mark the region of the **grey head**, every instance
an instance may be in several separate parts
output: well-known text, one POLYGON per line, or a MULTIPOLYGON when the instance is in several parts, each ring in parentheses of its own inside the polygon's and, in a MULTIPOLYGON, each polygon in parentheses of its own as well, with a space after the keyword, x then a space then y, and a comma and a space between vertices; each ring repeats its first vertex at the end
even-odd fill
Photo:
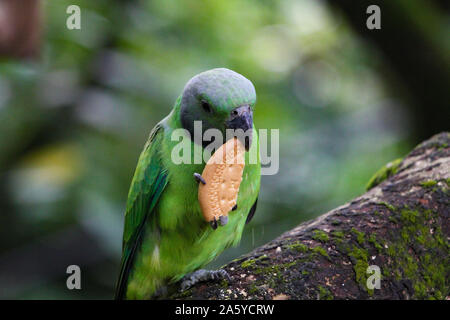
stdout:
MULTIPOLYGON (((251 131, 253 127, 253 109, 256 102, 256 93, 253 84, 246 78, 240 74, 225 68, 217 68, 200 73, 189 80, 184 89, 182 95, 180 109, 180 113, 181 123, 184 129, 188 130, 193 138, 194 132, 194 121, 202 121, 202 133, 208 129, 214 128, 220 130, 225 138, 226 129, 241 129, 245 132, 249 130, 248 138, 244 141, 247 151, 251 144, 251 131)), ((204 146, 209 143, 211 142, 204 142, 204 146)))

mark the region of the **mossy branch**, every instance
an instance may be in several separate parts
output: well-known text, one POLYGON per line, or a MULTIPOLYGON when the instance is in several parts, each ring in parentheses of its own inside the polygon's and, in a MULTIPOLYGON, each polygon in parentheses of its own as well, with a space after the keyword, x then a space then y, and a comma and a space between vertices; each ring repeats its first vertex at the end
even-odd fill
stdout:
POLYGON ((181 299, 444 299, 449 297, 450 260, 449 256, 450 170, 450 133, 441 133, 416 147, 411 153, 395 166, 395 170, 385 175, 385 181, 377 179, 368 192, 350 202, 311 221, 302 224, 267 244, 229 263, 225 268, 231 277, 231 282, 211 283, 201 283, 180 295, 171 297, 181 299), (381 273, 380 289, 369 289, 366 282, 371 275, 367 268, 372 265, 378 266, 381 273))

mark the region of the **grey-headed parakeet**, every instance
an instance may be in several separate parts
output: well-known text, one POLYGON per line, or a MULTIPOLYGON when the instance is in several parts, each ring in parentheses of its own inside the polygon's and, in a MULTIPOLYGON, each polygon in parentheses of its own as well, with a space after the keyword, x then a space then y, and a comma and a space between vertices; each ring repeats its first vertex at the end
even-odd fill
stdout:
MULTIPOLYGON (((224 274, 219 271, 211 271, 193 272, 215 259, 225 248, 239 244, 245 224, 253 217, 260 187, 260 165, 258 136, 253 124, 253 111, 256 101, 256 94, 253 84, 240 74, 225 68, 219 68, 200 73, 188 82, 169 115, 155 126, 139 158, 136 170, 130 188, 126 207, 121 268, 116 290, 116 299, 149 299, 161 294, 169 286, 183 279, 186 275, 191 274, 186 283, 192 283, 197 278, 213 278, 224 274), (224 225, 211 225, 203 218, 198 199, 198 184, 206 162, 175 164, 172 158, 172 150, 178 142, 170 138, 175 129, 185 129, 190 137, 191 150, 195 150, 194 133, 194 121, 201 121, 203 131, 213 128, 218 129, 226 138, 226 129, 241 129, 245 131, 251 129, 251 139, 246 140, 245 165, 237 199, 237 205, 228 215, 228 219, 224 225), (257 161, 249 162, 249 155, 253 151, 257 156, 257 161)), ((201 152, 209 142, 202 142, 200 148, 201 152)))

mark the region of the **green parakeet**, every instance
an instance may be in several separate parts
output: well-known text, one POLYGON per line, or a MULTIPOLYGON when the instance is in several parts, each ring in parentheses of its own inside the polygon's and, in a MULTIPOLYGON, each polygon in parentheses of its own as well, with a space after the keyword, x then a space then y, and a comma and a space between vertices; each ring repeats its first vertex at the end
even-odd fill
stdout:
MULTIPOLYGON (((223 275, 219 272, 193 272, 215 259, 224 249, 239 243, 245 224, 249 222, 254 214, 260 186, 260 167, 258 135, 253 124, 253 111, 256 101, 255 89, 252 83, 242 75, 225 68, 219 68, 200 73, 188 82, 169 115, 154 127, 140 156, 130 188, 126 207, 121 268, 116 290, 116 299, 150 299, 160 294, 161 290, 180 281, 188 274, 193 274, 205 279, 223 275), (198 199, 198 183, 202 183, 201 174, 205 165, 204 159, 199 163, 174 163, 172 150, 180 141, 173 141, 172 134, 176 129, 183 129, 189 139, 191 153, 189 157, 193 159, 195 152, 202 152, 211 142, 203 141, 199 144, 194 141, 194 121, 201 121, 203 131, 214 128, 221 131, 225 139, 227 129, 240 129, 251 132, 250 138, 245 140, 245 165, 236 205, 228 215, 228 220, 215 224, 206 222, 202 214, 198 199), (249 155, 253 151, 257 156, 257 161, 249 161, 249 155)), ((195 278, 190 278, 187 283, 195 283, 195 278)))

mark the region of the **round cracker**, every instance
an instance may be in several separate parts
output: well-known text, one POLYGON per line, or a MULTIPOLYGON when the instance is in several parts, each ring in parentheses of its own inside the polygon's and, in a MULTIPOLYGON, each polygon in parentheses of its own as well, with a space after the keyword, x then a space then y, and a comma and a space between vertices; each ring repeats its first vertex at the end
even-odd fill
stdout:
POLYGON ((228 214, 236 204, 240 185, 245 164, 244 157, 245 150, 243 145, 236 137, 229 140, 218 149, 211 157, 208 161, 201 175, 207 184, 199 183, 198 196, 201 209, 205 220, 209 222, 214 220, 219 220, 220 216, 227 216, 228 214))

